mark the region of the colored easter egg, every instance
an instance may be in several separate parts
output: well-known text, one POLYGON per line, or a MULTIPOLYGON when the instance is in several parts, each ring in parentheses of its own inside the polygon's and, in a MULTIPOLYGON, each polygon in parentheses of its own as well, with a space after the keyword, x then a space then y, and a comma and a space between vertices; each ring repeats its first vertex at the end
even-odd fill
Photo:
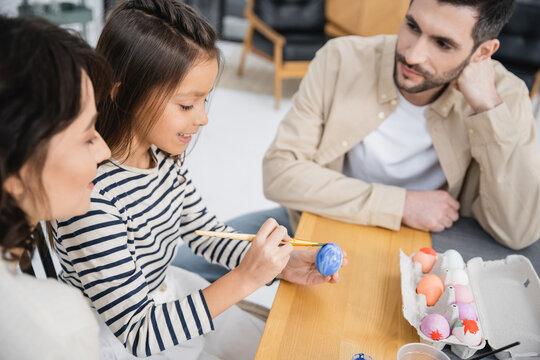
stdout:
POLYGON ((423 294, 426 298, 426 304, 429 306, 433 306, 438 300, 444 291, 444 286, 442 281, 437 275, 433 274, 427 274, 420 280, 417 286, 417 294, 423 294))
POLYGON ((465 270, 461 269, 447 269, 443 274, 444 285, 446 286, 453 285, 468 285, 469 283, 469 279, 467 274, 465 270))
POLYGON ((340 268, 342 264, 343 256, 342 250, 337 244, 333 243, 328 243, 321 248, 317 253, 316 258, 316 265, 317 269, 323 276, 327 276, 335 274, 340 268))
POLYGON ((478 346, 482 341, 482 333, 477 322, 477 321, 469 319, 460 319, 455 322, 452 329, 452 334, 460 341, 470 346, 478 346))
POLYGON ((455 284, 457 285, 453 285, 455 296, 455 301, 453 302, 472 303, 474 300, 472 292, 468 286, 464 285, 459 285, 455 284))
POLYGON ((446 268, 451 269, 462 269, 466 266, 465 265, 464 261, 460 253, 455 250, 451 249, 447 250, 444 254, 446 261, 446 268))
POLYGON ((434 313, 426 316, 421 322, 420 329, 426 336, 432 340, 439 340, 446 339, 450 334, 450 327, 448 322, 445 317, 439 314, 434 313))
POLYGON ((423 273, 428 273, 433 267, 437 260, 437 255, 435 251, 431 248, 422 248, 414 254, 412 261, 417 262, 421 264, 423 273))
POLYGON ((458 307, 459 313, 459 319, 469 319, 477 321, 478 317, 475 309, 473 305, 469 303, 459 302, 455 303, 458 307))

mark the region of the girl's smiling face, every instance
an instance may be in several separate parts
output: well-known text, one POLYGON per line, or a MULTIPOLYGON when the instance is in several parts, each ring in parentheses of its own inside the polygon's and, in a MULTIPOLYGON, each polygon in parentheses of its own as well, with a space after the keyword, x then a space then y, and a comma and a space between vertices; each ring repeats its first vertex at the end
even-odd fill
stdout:
POLYGON ((160 149, 172 155, 178 155, 184 152, 188 144, 201 126, 205 126, 208 122, 207 115, 205 109, 206 98, 213 88, 218 72, 218 64, 217 59, 214 58, 199 62, 190 69, 179 85, 165 101, 162 114, 157 122, 140 143, 147 147, 152 144, 156 146, 160 149))

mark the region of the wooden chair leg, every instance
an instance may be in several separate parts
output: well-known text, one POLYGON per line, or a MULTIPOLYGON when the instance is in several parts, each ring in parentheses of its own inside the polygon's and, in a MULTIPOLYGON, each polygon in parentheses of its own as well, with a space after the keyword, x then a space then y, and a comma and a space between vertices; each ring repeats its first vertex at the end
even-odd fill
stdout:
POLYGON ((282 93, 282 76, 281 72, 283 64, 283 46, 275 43, 274 48, 274 59, 275 67, 274 82, 274 86, 275 106, 276 110, 279 109, 280 104, 280 100, 282 93))
POLYGON ((248 26, 248 29, 243 44, 243 48, 241 57, 239 65, 237 70, 237 74, 240 76, 243 74, 244 66, 247 55, 250 51, 252 46, 252 42, 254 29, 252 23, 250 22, 248 26))
POLYGON ((538 71, 537 71, 533 85, 533 86, 530 92, 530 96, 531 100, 534 99, 540 88, 540 70, 538 71))
POLYGON ((280 106, 280 102, 282 90, 282 80, 281 75, 277 69, 276 70, 274 80, 274 87, 275 105, 275 109, 278 110, 280 106))

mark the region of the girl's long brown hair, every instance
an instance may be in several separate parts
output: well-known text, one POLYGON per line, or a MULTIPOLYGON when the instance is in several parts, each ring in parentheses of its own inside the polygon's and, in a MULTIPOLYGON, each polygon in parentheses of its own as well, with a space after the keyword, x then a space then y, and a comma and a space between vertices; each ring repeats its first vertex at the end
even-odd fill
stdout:
POLYGON ((104 56, 113 68, 113 81, 116 86, 113 95, 109 94, 98 100, 98 116, 97 129, 111 149, 112 155, 121 161, 129 156, 134 133, 144 137, 156 122, 161 113, 166 99, 182 80, 190 69, 199 61, 214 59, 220 60, 220 52, 216 45, 217 37, 213 28, 188 5, 174 0, 128 0, 120 5, 112 12, 105 25, 95 50, 104 56))

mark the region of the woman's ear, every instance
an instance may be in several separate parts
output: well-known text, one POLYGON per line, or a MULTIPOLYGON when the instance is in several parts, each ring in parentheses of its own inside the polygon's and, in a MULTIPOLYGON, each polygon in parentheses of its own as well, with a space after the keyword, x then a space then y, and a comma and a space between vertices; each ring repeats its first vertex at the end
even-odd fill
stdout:
POLYGON ((118 92, 119 86, 120 88, 121 84, 120 82, 116 82, 113 86, 110 93, 111 99, 114 100, 118 92))
POLYGON ((4 182, 3 187, 4 191, 8 192, 12 197, 16 199, 20 199, 24 193, 24 185, 19 175, 10 175, 4 182))
POLYGON ((476 50, 471 60, 473 62, 478 62, 483 61, 491 57, 498 49, 500 45, 500 43, 498 39, 491 39, 482 43, 476 50))

